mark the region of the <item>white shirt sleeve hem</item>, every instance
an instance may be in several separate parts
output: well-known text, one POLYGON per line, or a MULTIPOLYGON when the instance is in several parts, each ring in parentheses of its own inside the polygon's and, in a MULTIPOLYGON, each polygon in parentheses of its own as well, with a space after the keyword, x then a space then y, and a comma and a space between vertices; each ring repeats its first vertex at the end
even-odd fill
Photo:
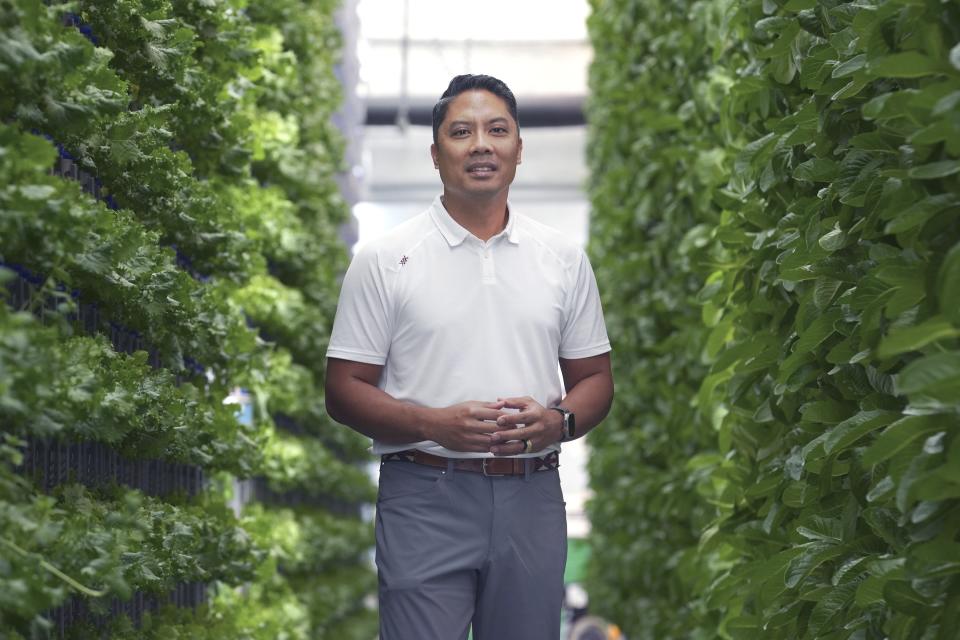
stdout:
POLYGON ((578 359, 590 357, 602 354, 611 351, 611 347, 609 342, 605 342, 600 344, 589 347, 577 349, 562 351, 559 353, 559 357, 565 359, 578 359))
POLYGON ((339 348, 329 347, 326 354, 328 358, 335 358, 376 365, 385 365, 387 357, 376 354, 339 348))

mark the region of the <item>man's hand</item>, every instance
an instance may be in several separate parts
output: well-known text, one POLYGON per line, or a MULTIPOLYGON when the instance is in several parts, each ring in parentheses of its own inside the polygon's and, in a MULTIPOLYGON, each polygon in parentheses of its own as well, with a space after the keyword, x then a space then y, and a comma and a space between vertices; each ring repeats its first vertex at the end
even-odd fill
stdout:
POLYGON ((492 433, 508 427, 498 426, 498 420, 508 414, 502 410, 506 404, 503 400, 496 402, 469 401, 439 409, 431 410, 431 427, 428 434, 430 439, 444 447, 454 451, 488 453, 491 449, 492 433))
POLYGON ((489 451, 498 456, 516 455, 524 452, 524 444, 522 440, 529 440, 531 444, 529 451, 539 451, 563 438, 563 418, 559 412, 544 407, 530 396, 501 399, 504 408, 520 410, 516 413, 508 413, 497 418, 497 424, 501 430, 491 434, 489 451))

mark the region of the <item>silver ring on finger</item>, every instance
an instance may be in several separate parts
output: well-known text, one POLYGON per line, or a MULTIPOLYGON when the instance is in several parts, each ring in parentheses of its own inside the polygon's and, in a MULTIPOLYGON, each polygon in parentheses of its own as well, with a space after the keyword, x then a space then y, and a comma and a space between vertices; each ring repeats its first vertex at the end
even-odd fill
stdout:
POLYGON ((523 453, 530 453, 532 450, 532 444, 531 440, 527 439, 522 439, 523 445, 524 443, 523 453))

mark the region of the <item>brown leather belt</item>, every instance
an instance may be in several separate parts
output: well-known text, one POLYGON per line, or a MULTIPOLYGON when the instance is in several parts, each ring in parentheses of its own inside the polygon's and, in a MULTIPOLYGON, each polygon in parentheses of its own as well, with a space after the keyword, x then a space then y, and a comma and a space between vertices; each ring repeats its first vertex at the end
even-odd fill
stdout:
POLYGON ((429 466, 447 468, 449 460, 453 460, 455 470, 482 473, 487 476, 524 475, 526 471, 525 461, 530 459, 532 472, 552 470, 559 468, 559 454, 555 450, 542 457, 532 458, 487 457, 483 458, 449 458, 431 454, 418 450, 405 450, 399 452, 384 454, 381 458, 383 462, 398 460, 417 463, 429 466))

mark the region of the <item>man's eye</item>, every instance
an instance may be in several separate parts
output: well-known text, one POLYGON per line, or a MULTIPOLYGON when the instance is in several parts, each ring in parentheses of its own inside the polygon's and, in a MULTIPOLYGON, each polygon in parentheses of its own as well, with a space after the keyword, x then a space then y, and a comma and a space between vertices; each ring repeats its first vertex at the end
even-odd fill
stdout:
POLYGON ((507 129, 504 127, 495 127, 491 130, 495 133, 501 134, 503 133, 507 133, 507 129))
POLYGON ((459 136, 466 135, 469 131, 465 129, 457 129, 452 132, 453 137, 454 136, 459 136))

